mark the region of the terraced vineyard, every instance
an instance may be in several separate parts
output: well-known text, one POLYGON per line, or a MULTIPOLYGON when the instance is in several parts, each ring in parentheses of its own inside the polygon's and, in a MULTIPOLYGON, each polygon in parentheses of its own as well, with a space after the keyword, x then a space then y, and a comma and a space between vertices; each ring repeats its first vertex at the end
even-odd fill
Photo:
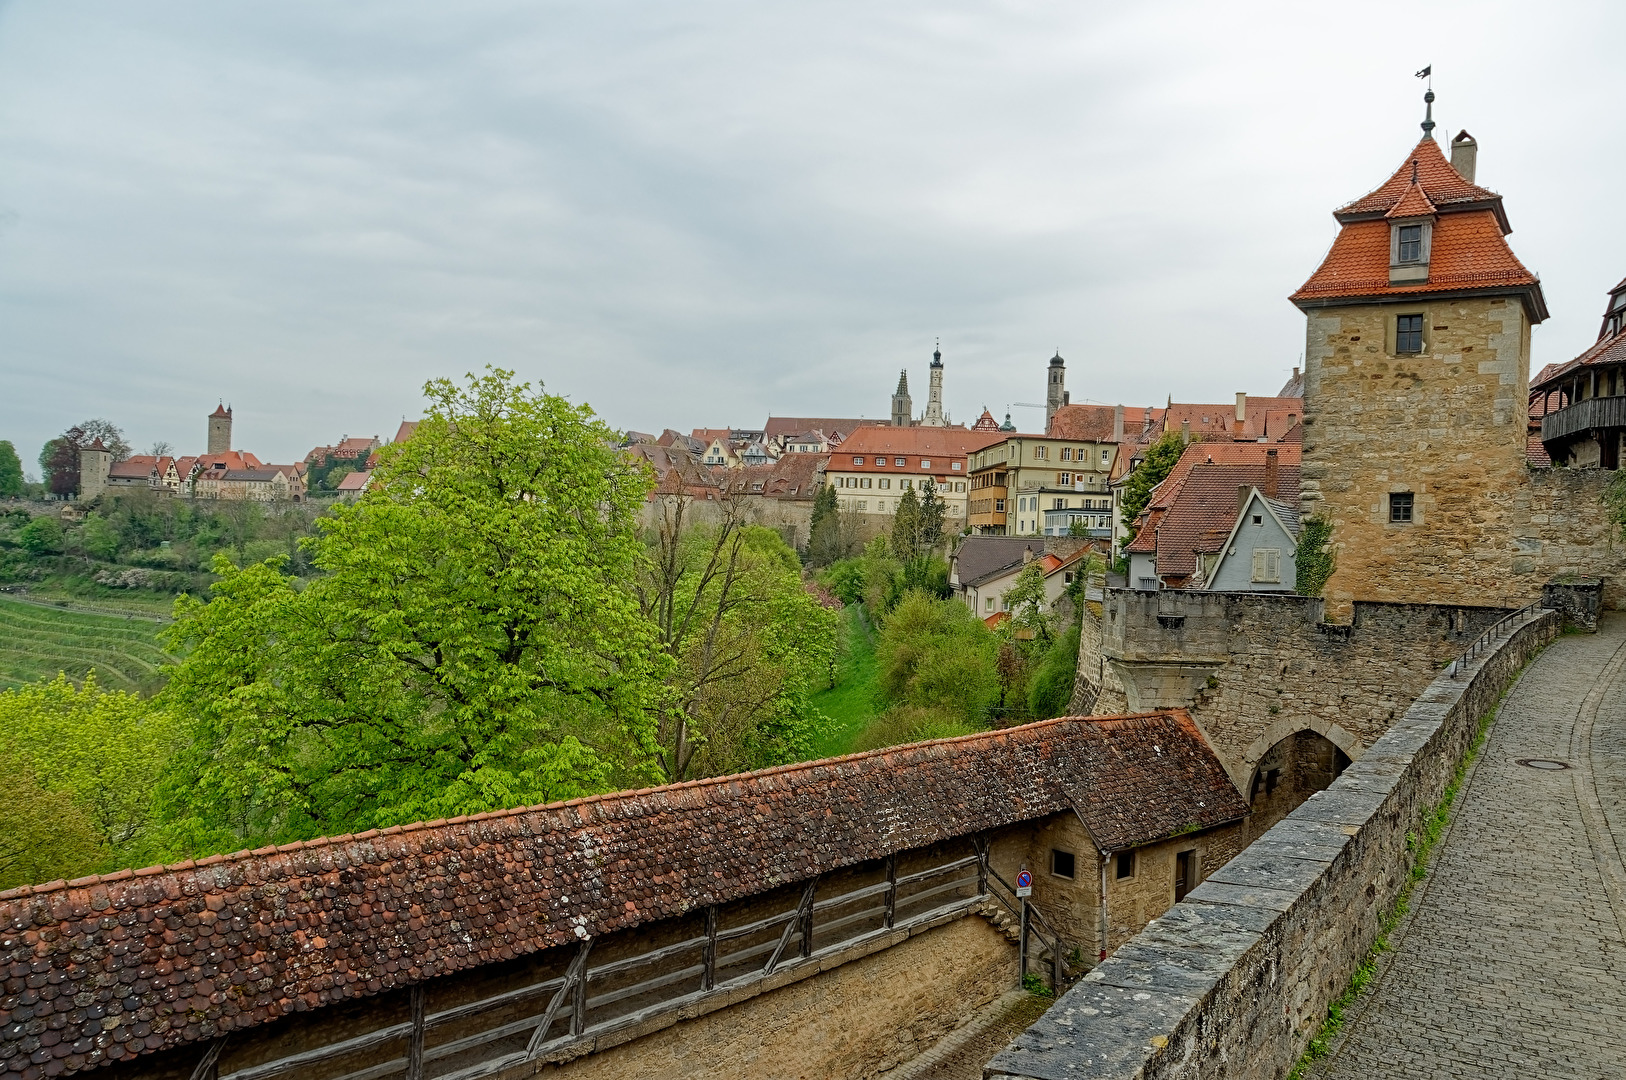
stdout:
POLYGON ((94 668, 99 684, 109 689, 155 692, 164 682, 164 668, 174 662, 158 645, 159 622, 148 619, 60 610, 0 597, 0 690, 54 675, 61 671, 78 681, 94 668))

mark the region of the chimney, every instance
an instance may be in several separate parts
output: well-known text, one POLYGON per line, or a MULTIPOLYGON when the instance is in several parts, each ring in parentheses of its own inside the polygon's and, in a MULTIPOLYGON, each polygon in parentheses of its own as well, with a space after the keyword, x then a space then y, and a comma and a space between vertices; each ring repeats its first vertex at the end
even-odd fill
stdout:
POLYGON ((1471 183, 1475 181, 1477 150, 1477 141, 1465 130, 1461 130, 1453 141, 1451 148, 1451 165, 1463 178, 1471 183))
POLYGON ((1124 440, 1124 418, 1125 410, 1122 405, 1118 405, 1114 409, 1112 436, 1115 443, 1122 443, 1124 440))
POLYGON ((1191 427, 1189 418, 1182 420, 1182 444, 1188 444, 1191 442, 1191 427))
POLYGON ((1279 472, 1278 450, 1272 449, 1267 451, 1265 465, 1265 477, 1263 491, 1266 498, 1278 498, 1279 472))
POLYGON ((1297 365, 1292 368, 1292 375, 1294 379, 1298 378, 1300 373, 1300 369, 1297 365))
POLYGON ((1240 425, 1246 421, 1246 415, 1247 395, 1243 392, 1236 393, 1235 418, 1236 422, 1240 425))

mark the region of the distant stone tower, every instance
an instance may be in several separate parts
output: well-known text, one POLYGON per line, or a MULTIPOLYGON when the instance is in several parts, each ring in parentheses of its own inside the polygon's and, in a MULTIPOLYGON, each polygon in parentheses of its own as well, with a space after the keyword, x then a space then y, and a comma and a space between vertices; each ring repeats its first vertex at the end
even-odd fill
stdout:
POLYGON ((92 444, 79 448, 79 466, 80 478, 78 498, 82 501, 89 501, 95 499, 107 489, 111 460, 111 451, 107 449, 99 437, 92 444))
POLYGON ((1328 616, 1347 619, 1356 600, 1516 606, 1541 591, 1530 560, 1516 560, 1511 515, 1529 482, 1526 460, 1528 370, 1531 328, 1548 316, 1539 280, 1518 261, 1504 237, 1511 231, 1500 196, 1473 183, 1475 143, 1459 137, 1452 167, 1432 138, 1431 91, 1423 138, 1381 187, 1334 212, 1342 228, 1322 265, 1290 299, 1307 315, 1302 513, 1329 521, 1336 568, 1325 589, 1328 616))
POLYGON ((232 410, 221 403, 208 419, 207 453, 212 455, 225 453, 231 450, 232 438, 232 410))
POLYGON ((897 388, 892 398, 892 415, 891 422, 892 426, 901 427, 912 426, 912 401, 908 387, 906 370, 900 371, 900 377, 897 388))
POLYGON ((935 349, 930 367, 929 395, 924 414, 920 422, 921 426, 934 427, 942 427, 947 425, 947 419, 943 409, 942 396, 943 364, 940 348, 935 349))
POLYGON ((1065 387, 1065 363, 1058 351, 1049 362, 1047 389, 1046 414, 1046 432, 1048 433, 1051 421, 1058 410, 1069 401, 1065 387))

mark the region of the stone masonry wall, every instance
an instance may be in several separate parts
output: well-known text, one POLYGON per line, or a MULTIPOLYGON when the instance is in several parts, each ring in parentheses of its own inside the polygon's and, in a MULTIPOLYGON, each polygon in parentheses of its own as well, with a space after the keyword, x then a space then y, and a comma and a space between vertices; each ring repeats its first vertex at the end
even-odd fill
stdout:
POLYGON ((1528 484, 1516 491, 1509 517, 1513 525, 1512 572, 1534 580, 1539 594, 1541 584, 1554 579, 1602 578, 1604 608, 1616 610, 1626 609, 1626 541, 1619 528, 1607 520, 1602 499, 1605 489, 1619 473, 1595 469, 1547 468, 1529 470, 1528 484))
POLYGON ((1017 953, 1008 940, 982 917, 960 918, 839 968, 677 1024, 644 1037, 561 1065, 504 1072, 500 1080, 537 1076, 574 1080, 649 1080, 690 1077, 748 1076, 762 1080, 863 1080, 919 1055, 945 1034, 967 1021, 979 1008, 1017 984, 1017 953))
POLYGON ((1355 760, 1378 739, 1446 662, 1504 612, 1497 609, 1411 604, 1358 603, 1350 625, 1326 625, 1320 599, 1278 594, 1107 589, 1098 657, 1082 655, 1086 635, 1081 635, 1080 669, 1104 664, 1108 673, 1094 711, 1098 714, 1187 706, 1241 791, 1246 792, 1255 762, 1275 744, 1301 730, 1315 731, 1355 760))
POLYGON ((1273 1080, 1286 1075, 1379 932, 1381 920, 1409 874, 1408 836, 1439 799, 1487 712, 1514 675, 1561 627, 1557 612, 1530 615, 1494 648, 1466 665, 1459 678, 1440 674, 1397 723, 1328 789, 1315 795, 1085 977, 989 1064, 984 1076, 1053 1080, 1273 1080))
POLYGON ((1307 322, 1304 452, 1301 496, 1304 512, 1331 518, 1338 564, 1325 590, 1332 618, 1346 620, 1356 599, 1517 607, 1539 597, 1541 581, 1535 567, 1516 573, 1513 566, 1514 505, 1520 490, 1528 485, 1525 449, 1530 324, 1519 301, 1506 298, 1460 298, 1407 305, 1363 304, 1310 313, 1307 322), (1424 352, 1414 355, 1394 353, 1393 328, 1397 313, 1424 313, 1424 352), (1397 491, 1415 494, 1415 518, 1409 523, 1389 522, 1388 494, 1397 491))

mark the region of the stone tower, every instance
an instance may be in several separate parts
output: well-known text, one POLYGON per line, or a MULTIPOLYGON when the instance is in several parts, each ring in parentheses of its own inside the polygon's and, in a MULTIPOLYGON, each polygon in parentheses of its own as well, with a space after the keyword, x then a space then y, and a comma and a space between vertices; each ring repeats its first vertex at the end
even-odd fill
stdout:
MULTIPOLYGON (((1448 163, 1432 136, 1431 91, 1423 138, 1381 187, 1334 212, 1341 229, 1321 266, 1290 299, 1307 315, 1302 503, 1303 514, 1330 522, 1336 568, 1325 589, 1329 617, 1348 619, 1354 600, 1517 606, 1540 592, 1540 582, 1516 576, 1510 513, 1527 480, 1526 454, 1528 369, 1531 327, 1548 317, 1540 283, 1516 258, 1505 238, 1511 229, 1500 198, 1448 163)), ((1459 136, 1457 161, 1472 174, 1477 145, 1459 136)))
POLYGON ((212 455, 225 453, 231 450, 232 434, 232 410, 221 403, 208 419, 207 453, 212 455))
POLYGON ((907 373, 905 369, 901 372, 897 388, 892 398, 892 413, 891 422, 892 426, 901 427, 912 426, 912 400, 909 393, 907 379, 907 373))
POLYGON ((81 501, 89 501, 95 499, 107 489, 111 460, 111 452, 104 445, 99 436, 92 444, 79 448, 79 467, 80 477, 78 497, 81 501))
POLYGON ((1068 402, 1068 395, 1065 389, 1065 363, 1059 352, 1049 361, 1046 402, 1046 432, 1048 433, 1051 421, 1058 410, 1068 402))
POLYGON ((920 422, 921 426, 934 427, 943 427, 947 425, 947 418, 943 410, 942 395, 943 365, 940 347, 934 350, 930 371, 929 394, 924 414, 920 422))

